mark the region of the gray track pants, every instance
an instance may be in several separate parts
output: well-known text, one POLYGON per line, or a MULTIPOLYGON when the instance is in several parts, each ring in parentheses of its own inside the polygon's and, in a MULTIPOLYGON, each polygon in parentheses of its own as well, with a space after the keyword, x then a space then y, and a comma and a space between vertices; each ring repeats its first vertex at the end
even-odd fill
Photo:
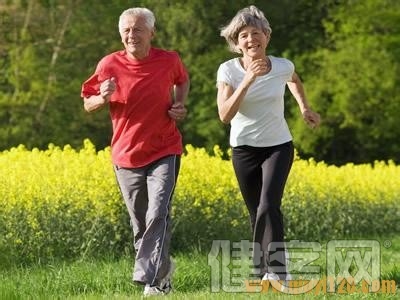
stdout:
POLYGON ((170 256, 169 251, 171 236, 170 211, 172 198, 180 166, 180 156, 172 155, 158 160, 144 167, 131 169, 114 166, 115 172, 120 189, 129 213, 134 236, 134 247, 136 252, 135 263, 133 274, 133 281, 139 283, 156 285, 167 275, 170 265, 170 256))

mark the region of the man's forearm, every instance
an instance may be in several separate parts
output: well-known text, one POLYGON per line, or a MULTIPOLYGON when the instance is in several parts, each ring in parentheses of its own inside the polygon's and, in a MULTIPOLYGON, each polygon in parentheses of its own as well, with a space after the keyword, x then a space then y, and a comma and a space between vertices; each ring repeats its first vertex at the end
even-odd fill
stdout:
POLYGON ((87 98, 84 98, 84 107, 87 112, 93 112, 101 108, 106 104, 108 103, 107 99, 105 99, 100 95, 95 95, 87 98))
POLYGON ((189 80, 179 85, 175 85, 174 92, 174 103, 185 105, 186 100, 189 92, 190 86, 190 82, 189 80))

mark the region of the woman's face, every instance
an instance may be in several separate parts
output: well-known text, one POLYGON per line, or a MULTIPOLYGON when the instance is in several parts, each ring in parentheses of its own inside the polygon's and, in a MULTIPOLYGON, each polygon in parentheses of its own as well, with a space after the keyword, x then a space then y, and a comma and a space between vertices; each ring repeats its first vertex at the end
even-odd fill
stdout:
POLYGON ((270 36, 265 34, 262 30, 252 26, 247 26, 242 28, 239 32, 237 45, 243 54, 243 56, 247 56, 253 58, 260 58, 265 56, 265 51, 269 41, 270 36))

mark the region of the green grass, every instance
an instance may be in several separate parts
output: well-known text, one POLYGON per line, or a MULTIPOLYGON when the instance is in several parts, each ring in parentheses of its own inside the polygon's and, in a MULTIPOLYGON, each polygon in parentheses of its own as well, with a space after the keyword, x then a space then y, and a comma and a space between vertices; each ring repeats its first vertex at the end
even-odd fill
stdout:
MULTIPOLYGON (((17 299, 130 299, 142 297, 142 287, 131 283, 132 258, 124 257, 117 260, 113 259, 92 260, 88 259, 71 262, 61 262, 44 265, 37 264, 29 267, 21 267, 15 266, 6 270, 0 270, 0 300, 17 299)), ((356 294, 344 295, 330 294, 290 296, 271 292, 267 293, 230 293, 224 292, 210 293, 210 270, 207 259, 207 253, 199 253, 193 252, 185 254, 176 254, 175 259, 177 267, 174 279, 174 293, 166 297, 170 299, 290 299, 296 298, 301 299, 305 298, 320 299, 334 298, 347 299, 394 299, 399 297, 399 291, 396 295, 384 294, 356 294)), ((378 238, 382 245, 384 240, 390 240, 391 244, 389 248, 381 247, 381 273, 382 279, 395 280, 399 290, 400 275, 400 237, 393 238, 378 238)), ((324 270, 323 258, 320 262, 324 270)), ((326 256, 322 253, 322 257, 326 256)))

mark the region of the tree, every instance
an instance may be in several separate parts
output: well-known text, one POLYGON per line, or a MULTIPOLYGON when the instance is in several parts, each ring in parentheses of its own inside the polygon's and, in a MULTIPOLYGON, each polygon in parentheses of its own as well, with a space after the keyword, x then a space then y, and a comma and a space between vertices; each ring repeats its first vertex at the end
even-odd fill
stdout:
POLYGON ((316 51, 310 55, 302 57, 307 72, 306 88, 315 108, 321 112, 323 120, 321 128, 314 135, 299 122, 295 124, 295 135, 300 142, 297 146, 303 154, 338 164, 350 161, 357 162, 366 162, 378 159, 392 159, 399 162, 400 140, 400 125, 398 121, 400 114, 400 89, 396 82, 400 75, 397 60, 400 50, 400 31, 397 25, 400 21, 400 2, 390 0, 371 0, 355 1, 343 1, 330 15, 324 25, 328 35, 327 46, 316 51))
POLYGON ((81 84, 93 71, 99 59, 108 53, 122 49, 117 27, 118 17, 123 10, 132 6, 147 6, 155 12, 157 28, 155 46, 179 51, 191 77, 191 89, 188 101, 189 116, 180 126, 186 143, 210 149, 216 144, 228 149, 229 126, 223 125, 218 119, 216 101, 216 74, 219 64, 236 55, 229 52, 224 40, 219 34, 219 29, 229 21, 239 9, 254 4, 265 12, 273 30, 268 54, 287 57, 293 61, 304 82, 311 102, 323 116, 323 126, 313 134, 303 124, 294 101, 287 94, 286 111, 300 155, 336 163, 395 158, 399 150, 397 120, 399 116, 398 88, 395 81, 399 76, 397 57, 399 53, 399 1, 391 0, 270 0, 266 1, 156 0, 131 1, 116 0, 99 3, 93 0, 8 0, 0 4, 0 126, 0 150, 21 144, 42 148, 51 142, 59 145, 70 144, 74 147, 80 146, 83 139, 90 138, 99 149, 110 144, 111 128, 107 110, 94 114, 84 112, 80 95, 81 84))
POLYGON ((0 32, 5 42, 0 48, 1 53, 0 62, 4 76, 0 84, 0 120, 3 125, 0 129, 0 148, 3 149, 20 144, 24 144, 29 147, 46 147, 48 143, 80 145, 85 136, 90 138, 102 147, 108 144, 110 136, 109 122, 104 122, 106 113, 85 117, 79 95, 80 86, 84 78, 93 71, 96 59, 118 43, 117 33, 110 31, 113 26, 116 30, 117 12, 113 17, 102 19, 103 26, 98 26, 99 15, 112 14, 113 10, 120 12, 116 1, 110 4, 96 5, 87 1, 73 0, 57 1, 31 1, 11 1, 0 7, 3 22, 0 32), (89 13, 93 7, 98 8, 94 14, 89 13), (96 39, 92 34, 96 32, 96 39), (89 62, 92 69, 87 66, 89 62), (106 44, 99 48, 102 43, 106 44), (108 26, 107 22, 113 25, 108 26))

